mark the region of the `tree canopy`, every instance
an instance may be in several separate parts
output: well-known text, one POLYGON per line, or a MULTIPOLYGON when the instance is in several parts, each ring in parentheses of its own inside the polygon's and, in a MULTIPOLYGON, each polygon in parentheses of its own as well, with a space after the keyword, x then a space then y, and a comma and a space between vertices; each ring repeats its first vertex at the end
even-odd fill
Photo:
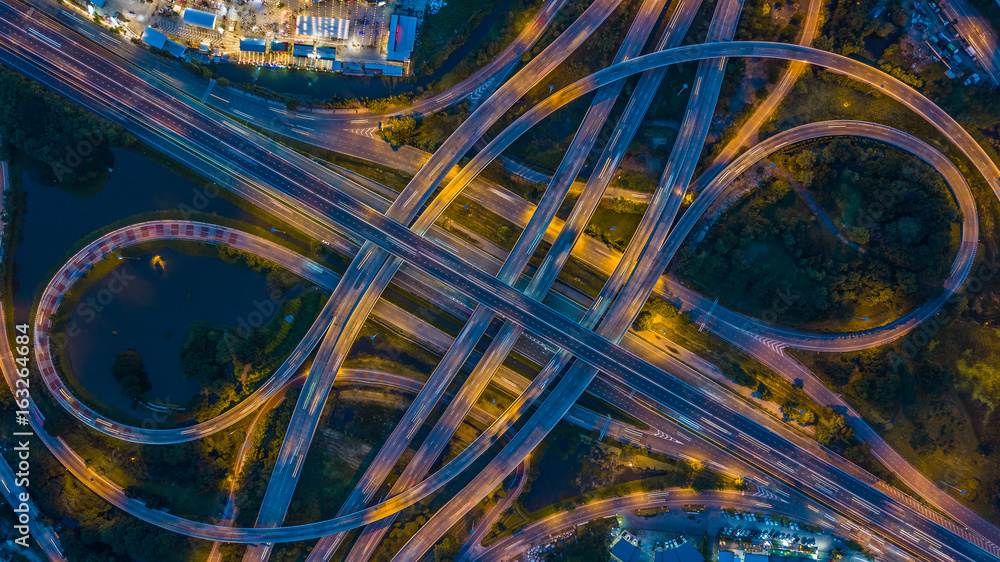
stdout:
POLYGON ((145 370, 142 357, 135 350, 129 350, 117 353, 111 368, 112 375, 121 387, 121 395, 136 399, 152 388, 145 370))

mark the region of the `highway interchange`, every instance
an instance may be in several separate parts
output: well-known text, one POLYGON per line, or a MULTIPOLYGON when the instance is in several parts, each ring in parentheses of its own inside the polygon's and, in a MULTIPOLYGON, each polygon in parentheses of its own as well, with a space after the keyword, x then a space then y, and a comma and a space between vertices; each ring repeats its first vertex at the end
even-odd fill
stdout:
MULTIPOLYGON (((934 503, 972 531, 913 511, 902 499, 812 444, 804 447, 816 456, 788 456, 801 442, 728 397, 721 400, 677 375, 680 363, 656 350, 638 349, 622 339, 638 308, 655 287, 672 252, 663 251, 665 242, 684 239, 669 228, 692 174, 716 100, 725 56, 778 57, 832 68, 881 89, 928 120, 958 146, 998 193, 1000 172, 963 129, 919 93, 863 63, 805 47, 760 43, 721 43, 674 48, 668 32, 657 46, 662 52, 636 57, 624 44, 619 63, 552 95, 491 141, 422 209, 426 200, 494 121, 596 28, 618 3, 598 1, 568 30, 481 105, 390 206, 344 177, 329 182, 330 173, 214 112, 191 108, 190 99, 162 105, 152 100, 174 94, 136 77, 51 20, 44 25, 57 39, 44 40, 29 33, 23 6, 6 6, 0 14, 0 45, 16 55, 23 70, 121 121, 142 138, 150 137, 222 156, 207 163, 238 179, 221 183, 283 217, 300 212, 294 223, 306 230, 364 242, 345 276, 336 282, 329 305, 301 348, 303 354, 317 344, 316 376, 308 377, 261 513, 257 529, 235 529, 187 521, 150 510, 127 498, 111 482, 89 481, 89 485, 114 504, 146 520, 189 535, 257 544, 248 556, 267 557, 267 542, 317 537, 382 520, 439 488, 490 446, 548 389, 549 393, 527 423, 534 431, 519 431, 490 466, 413 537, 396 558, 411 559, 429 548, 452 523, 511 472, 571 407, 600 369, 612 381, 641 392, 658 410, 656 424, 687 431, 714 444, 711 458, 739 458, 753 469, 808 493, 839 512, 865 519, 856 505, 888 517, 872 527, 917 556, 980 560, 986 551, 996 554, 997 531, 991 525, 942 501, 934 503), (541 302, 569 251, 552 252, 523 293, 513 287, 551 218, 552 206, 541 202, 534 218, 498 275, 470 266, 466 252, 447 248, 425 236, 440 212, 514 139, 554 110, 585 93, 601 88, 596 101, 619 95, 609 88, 637 72, 656 85, 669 64, 702 60, 682 132, 656 196, 661 197, 618 265, 608 284, 581 320, 541 302), (356 333, 403 262, 478 304, 468 323, 415 403, 407 427, 389 441, 369 481, 374 482, 333 521, 279 528, 320 411, 356 333), (409 440, 404 435, 420 424, 466 357, 495 312, 506 320, 505 331, 477 363, 479 385, 484 386, 523 330, 547 341, 556 354, 510 409, 466 451, 428 478, 424 474, 480 392, 474 383, 434 429, 435 440, 426 442, 425 466, 414 465, 408 488, 367 509, 374 491, 409 440), (55 77, 30 62, 41 59, 55 67, 76 69, 55 77), (94 93, 122 104, 115 111, 99 104, 94 93), (923 540, 898 531, 903 525, 918 530, 923 540), (545 388, 561 374, 563 379, 552 389, 545 388), (715 427, 697 421, 709 417, 715 427)), ((867 336, 871 346, 898 337, 935 312, 940 303, 931 303, 877 335, 822 337, 840 347, 867 336)), ((964 213, 963 236, 970 236, 957 257, 948 291, 960 289, 974 258, 977 223, 975 213, 964 213)), ((908 135, 863 124, 817 124, 809 134, 832 137, 834 128, 849 128, 844 134, 893 138, 902 146, 908 135)), ((709 34, 713 37, 731 36, 739 17, 739 2, 721 2, 709 34)), ((581 147, 594 146, 583 126, 551 187, 570 184, 581 147)), ((565 223, 556 241, 571 249, 590 214, 583 209, 565 223)), ((85 483, 87 471, 64 445, 52 439, 45 444, 85 483)), ((933 149, 911 143, 911 151, 954 178, 933 149)), ((672 21, 686 29, 698 3, 679 2, 672 21)), ((608 183, 595 173, 580 199, 599 200, 608 183)), ((646 110, 638 106, 618 123, 624 138, 646 110)), ((206 431, 217 431, 255 409, 249 405, 206 431)), ((44 358, 45 324, 36 322, 36 352, 44 358)), ((711 185, 721 189, 738 174, 727 169, 711 185)), ((758 336, 759 323, 740 323, 733 329, 758 336)), ((80 403, 56 391, 55 397, 73 412, 80 403)), ((142 442, 134 427, 109 431, 142 442)), ((961 206, 967 185, 949 181, 961 206)), ((622 148, 601 155, 611 168, 622 148)), ((77 416, 100 430, 93 413, 77 416)), ((640 47, 645 41, 640 25, 634 36, 640 47)), ((647 18, 659 16, 650 0, 647 18)), ((775 144, 759 148, 761 156, 775 149, 775 144)), ((776 327, 766 337, 786 337, 776 327)), ((279 376, 289 377, 296 369, 287 367, 279 376)), ((282 388, 277 376, 267 388, 282 388)), ((781 343, 796 348, 794 338, 781 343)))

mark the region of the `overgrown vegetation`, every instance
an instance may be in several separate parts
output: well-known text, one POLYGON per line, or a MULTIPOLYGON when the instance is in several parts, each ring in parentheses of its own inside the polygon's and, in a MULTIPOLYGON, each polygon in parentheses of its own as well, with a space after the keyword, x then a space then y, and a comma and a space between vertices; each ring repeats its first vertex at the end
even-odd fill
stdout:
POLYGON ((253 429, 252 443, 245 458, 238 482, 235 498, 237 513, 236 523, 240 526, 251 526, 258 512, 268 485, 274 465, 281 448, 299 393, 299 389, 293 389, 287 393, 282 403, 264 415, 260 422, 253 429))
POLYGON ((111 372, 114 379, 121 387, 120 391, 122 395, 136 400, 143 394, 151 389, 151 385, 144 367, 142 357, 133 349, 116 353, 115 361, 111 364, 111 372))
POLYGON ((9 143, 45 165, 48 169, 41 169, 43 180, 67 189, 79 189, 81 184, 98 178, 107 167, 107 148, 114 146, 130 146, 136 140, 121 127, 111 123, 46 90, 40 85, 7 68, 0 68, 0 142, 9 143))
POLYGON ((730 305, 771 321, 805 325, 814 321, 846 321, 856 317, 871 317, 884 322, 900 315, 936 292, 957 248, 957 231, 953 226, 959 215, 957 207, 939 175, 931 167, 892 147, 868 141, 839 139, 802 150, 787 150, 771 158, 791 170, 792 181, 802 182, 856 246, 846 245, 821 226, 814 213, 783 177, 770 176, 719 218, 697 248, 683 247, 678 264, 678 276, 705 288, 730 305))

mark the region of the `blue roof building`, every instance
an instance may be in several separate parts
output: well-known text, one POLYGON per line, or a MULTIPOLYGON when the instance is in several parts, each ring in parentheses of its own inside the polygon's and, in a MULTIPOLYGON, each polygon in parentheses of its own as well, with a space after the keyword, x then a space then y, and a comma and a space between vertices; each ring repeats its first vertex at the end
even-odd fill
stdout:
POLYGON ((184 23, 195 26, 215 30, 216 28, 216 21, 217 19, 216 14, 188 8, 183 12, 183 19, 184 23))
POLYGON ((261 38, 245 38, 240 40, 240 51, 247 52, 253 52, 262 53, 266 52, 267 44, 265 40, 261 38))
POLYGON ((612 558, 620 562, 637 562, 639 558, 640 549, 625 539, 619 539, 611 548, 610 553, 612 558))
POLYGON ((373 63, 365 63, 364 67, 367 75, 399 76, 403 76, 403 68, 399 66, 373 63))
POLYGON ((298 57, 311 57, 314 53, 314 45, 295 44, 292 51, 293 56, 298 57))
POLYGON ((667 550, 658 551, 654 553, 654 562, 704 562, 704 558, 698 550, 694 548, 691 542, 685 542, 679 547, 667 550))
POLYGON ((335 60, 336 56, 336 48, 327 46, 317 46, 315 49, 315 57, 319 59, 326 60, 335 60))
POLYGON ((157 30, 147 26, 143 32, 141 39, 142 41, 155 48, 164 50, 176 57, 180 57, 186 52, 186 47, 176 42, 171 40, 164 34, 157 30))
POLYGON ((390 25, 389 27, 390 35, 387 48, 387 60, 399 62, 409 61, 415 44, 417 25, 417 19, 412 17, 392 15, 390 19, 390 25))

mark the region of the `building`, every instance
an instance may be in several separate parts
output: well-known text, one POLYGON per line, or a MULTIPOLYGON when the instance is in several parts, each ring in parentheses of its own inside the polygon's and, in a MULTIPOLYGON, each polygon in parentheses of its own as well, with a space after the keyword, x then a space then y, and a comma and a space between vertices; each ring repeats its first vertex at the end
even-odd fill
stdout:
POLYGON ((409 61, 415 44, 417 25, 418 20, 413 17, 392 15, 390 21, 390 34, 388 42, 387 55, 387 61, 405 62, 409 61))
POLYGON ((763 554, 759 554, 745 553, 744 556, 744 562, 769 562, 769 557, 763 554))
POLYGON ((296 34, 304 36, 321 37, 344 40, 349 39, 350 25, 350 20, 331 18, 307 16, 300 16, 296 18, 296 34))
POLYGON ((286 52, 288 49, 288 43, 284 42, 276 41, 271 42, 270 50, 273 52, 286 52))
POLYGON ((266 53, 267 43, 264 39, 258 38, 242 38, 240 41, 240 51, 245 52, 266 53))
POLYGON ((365 75, 374 76, 382 75, 385 76, 396 76, 400 77, 403 76, 403 68, 399 66, 383 64, 369 63, 364 63, 365 75))
POLYGON ((679 547, 667 550, 658 551, 654 553, 654 562, 704 562, 704 558, 698 550, 693 546, 691 542, 685 542, 679 547))
POLYGON ((142 41, 155 48, 164 50, 176 57, 180 57, 186 52, 186 47, 176 42, 171 40, 164 34, 157 30, 147 26, 143 32, 141 39, 142 41))
POLYGON ((315 58, 323 60, 335 60, 336 56, 336 48, 327 46, 315 46, 315 58))
POLYGON ((314 45, 299 44, 295 44, 292 51, 292 55, 295 57, 311 57, 314 53, 314 45))
POLYGON ((217 16, 212 13, 188 8, 185 9, 182 17, 183 21, 187 24, 212 30, 216 30, 217 16))
POLYGON ((627 540, 624 539, 620 539, 612 546, 610 552, 612 559, 613 559, 619 562, 637 562, 639 558, 640 549, 627 540))
POLYGON ((718 562, 735 562, 735 554, 730 551, 719 551, 718 562))

